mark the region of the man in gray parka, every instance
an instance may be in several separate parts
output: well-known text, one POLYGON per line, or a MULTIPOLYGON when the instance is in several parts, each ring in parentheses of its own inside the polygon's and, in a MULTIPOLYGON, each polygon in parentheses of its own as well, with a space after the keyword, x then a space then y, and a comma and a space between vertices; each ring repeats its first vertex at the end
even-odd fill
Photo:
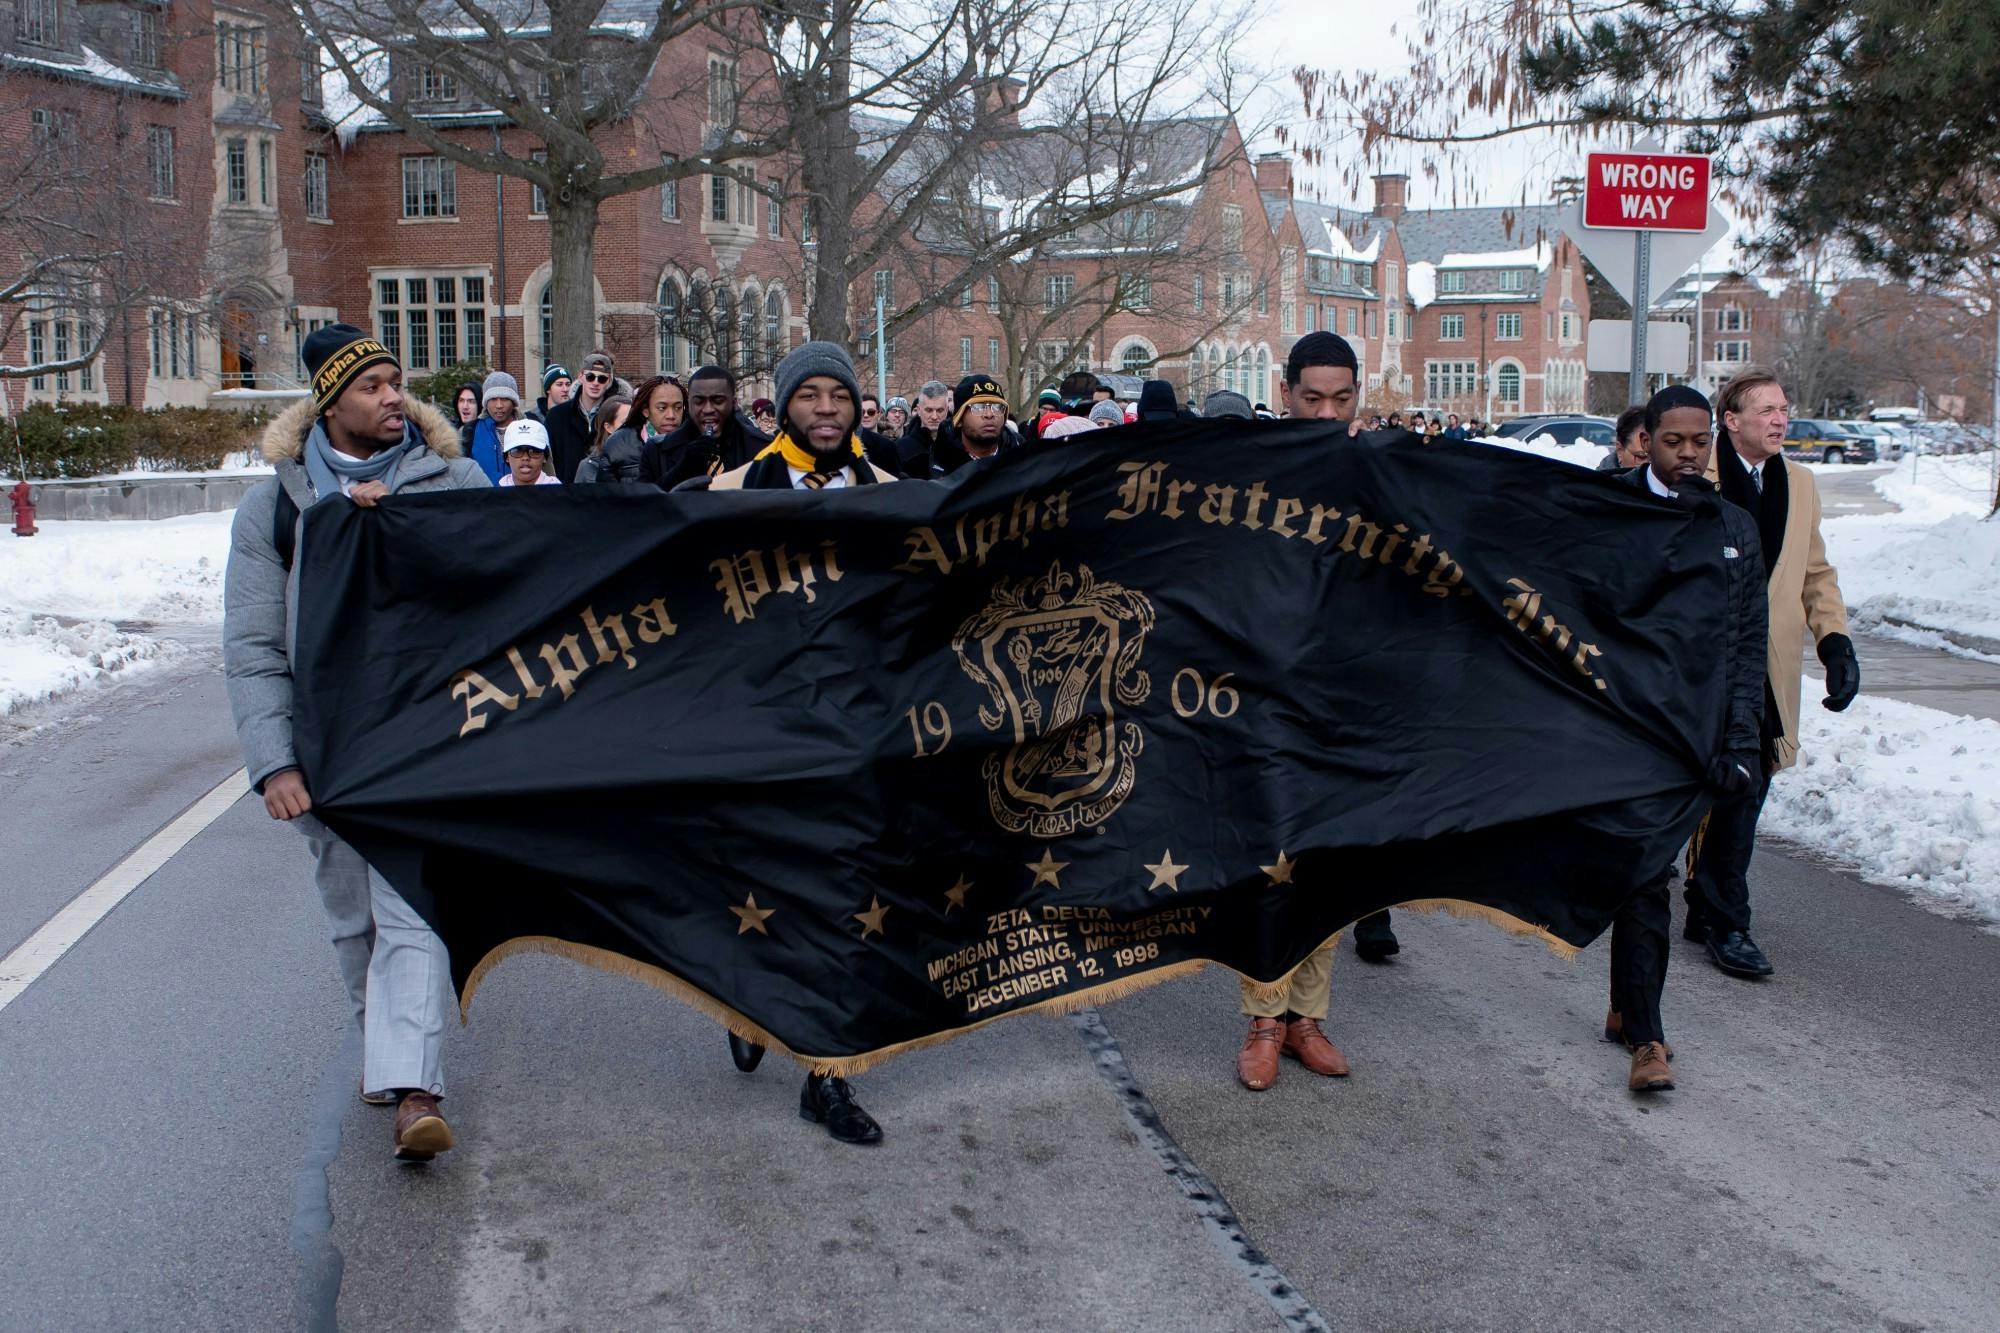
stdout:
POLYGON ((315 816, 293 747, 291 653, 297 621, 297 551, 304 510, 320 499, 340 493, 366 509, 395 494, 489 486, 479 466, 462 456, 458 429, 441 412, 403 395, 401 367, 383 345, 358 327, 338 324, 315 331, 301 348, 313 395, 278 417, 263 434, 262 452, 277 474, 248 493, 235 515, 225 584, 224 663, 228 694, 250 781, 273 818, 291 822, 308 838, 316 862, 315 881, 331 924, 337 960, 365 1041, 361 1097, 371 1104, 397 1106, 393 1141, 397 1159, 425 1162, 454 1144, 437 1102, 443 1094, 440 1054, 451 987, 448 953, 439 937, 390 885, 315 816))

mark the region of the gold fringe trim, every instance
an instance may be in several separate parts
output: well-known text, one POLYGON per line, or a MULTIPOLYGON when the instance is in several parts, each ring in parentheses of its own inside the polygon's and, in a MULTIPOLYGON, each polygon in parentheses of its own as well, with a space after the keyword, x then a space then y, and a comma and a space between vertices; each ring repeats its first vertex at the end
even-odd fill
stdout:
MULTIPOLYGON (((650 985, 718 1022, 734 1035, 784 1055, 819 1076, 853 1077, 902 1054, 940 1045, 998 1021, 1032 1013, 1063 1016, 1216 966, 1233 972, 1253 998, 1267 1000, 1283 997, 1303 960, 1272 983, 1261 982, 1207 959, 1191 959, 1104 982, 925 1036, 849 1056, 822 1056, 797 1052, 737 1010, 671 972, 612 951, 543 935, 512 938, 489 951, 472 970, 460 991, 461 1024, 467 1024, 473 996, 492 970, 506 959, 525 952, 551 955, 650 985)), ((1399 908, 1489 921, 1512 934, 1536 937, 1559 956, 1571 960, 1581 951, 1536 926, 1491 908, 1458 900, 1432 899, 1395 904, 1399 908)), ((1337 946, 1343 931, 1337 931, 1318 948, 1337 946)))
POLYGON ((1553 954, 1565 961, 1572 961, 1582 952, 1579 947, 1557 937, 1545 929, 1494 908, 1457 899, 1423 899, 1394 904, 1394 909, 1430 913, 1441 913, 1462 919, 1483 920, 1510 934, 1537 939, 1553 954))

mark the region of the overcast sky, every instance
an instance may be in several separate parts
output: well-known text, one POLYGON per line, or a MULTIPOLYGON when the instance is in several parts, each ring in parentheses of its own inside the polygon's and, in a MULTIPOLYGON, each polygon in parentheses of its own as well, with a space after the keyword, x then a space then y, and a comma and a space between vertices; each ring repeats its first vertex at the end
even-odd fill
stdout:
MULTIPOLYGON (((1289 124, 1295 135, 1305 128, 1299 96, 1290 72, 1299 65, 1351 74, 1368 69, 1385 76, 1403 68, 1408 60, 1408 39, 1400 29, 1415 25, 1418 0, 1264 0, 1267 16, 1253 28, 1245 48, 1272 76, 1255 118, 1289 124)), ((1301 191, 1329 202, 1367 209, 1372 202, 1371 185, 1364 177, 1377 171, 1401 171, 1410 176, 1408 202, 1413 208, 1545 202, 1554 177, 1582 174, 1582 149, 1558 143, 1552 134, 1510 136, 1463 154, 1458 167, 1443 166, 1435 183, 1425 175, 1425 149, 1388 147, 1383 164, 1367 169, 1359 186, 1346 185, 1337 169, 1301 174, 1301 191)), ((1330 156, 1359 156, 1358 137, 1343 145, 1330 145, 1330 156)), ((1734 238, 1711 251, 1711 264, 1726 261, 1734 238)), ((1262 151, 1283 150, 1286 146, 1268 137, 1257 145, 1262 151)))
MULTIPOLYGON (((1418 0, 1265 0, 1267 16, 1253 28, 1246 49, 1274 75, 1260 109, 1266 117, 1303 129, 1300 99, 1290 71, 1299 65, 1350 74, 1370 69, 1380 75, 1394 74, 1408 62, 1408 40, 1402 30, 1414 25, 1418 0)), ((1387 161, 1374 170, 1398 170, 1410 175, 1409 202, 1414 207, 1512 203, 1545 198, 1550 178, 1581 171, 1581 160, 1543 135, 1504 139, 1479 149, 1468 171, 1442 170, 1434 183, 1425 176, 1424 150, 1389 148, 1387 161)), ((1342 182, 1336 169, 1305 177, 1304 185, 1333 202, 1366 207, 1371 201, 1365 179, 1357 191, 1342 182)), ((1344 146, 1347 154, 1358 154, 1358 139, 1344 146)), ((1275 141, 1260 145, 1268 150, 1284 147, 1275 141)))

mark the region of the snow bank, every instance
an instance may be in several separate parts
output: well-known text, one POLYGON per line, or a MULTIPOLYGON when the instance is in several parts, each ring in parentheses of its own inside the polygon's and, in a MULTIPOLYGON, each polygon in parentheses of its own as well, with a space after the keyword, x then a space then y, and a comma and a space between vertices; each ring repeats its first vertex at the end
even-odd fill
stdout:
POLYGON ((1992 500, 1990 455, 1907 458, 1875 479, 1876 490, 1903 509, 1897 514, 1834 517, 1823 521, 1823 532, 1855 627, 1975 656, 1990 656, 1980 649, 2000 640, 2000 521, 1985 517, 1992 500))
POLYGON ((67 621, 0 610, 0 717, 115 673, 141 669, 159 656, 167 646, 147 635, 123 631, 104 621, 67 621))
POLYGON ((1527 440, 1497 436, 1481 437, 1471 442, 1506 448, 1594 470, 1604 458, 1606 446, 1582 442, 1565 445, 1557 443, 1550 435, 1542 434, 1527 440))
POLYGON ((197 623, 220 621, 231 512, 149 522, 46 522, 34 538, 0 537, 0 715, 158 657, 166 646, 148 634, 111 623, 132 620, 197 623))
POLYGON ((1863 695, 1846 712, 1835 714, 1811 703, 1803 710, 1800 764, 1775 778, 1759 829, 1851 866, 1872 881, 1907 888, 1937 903, 2000 921, 2000 722, 1954 715, 1913 704, 1863 695))

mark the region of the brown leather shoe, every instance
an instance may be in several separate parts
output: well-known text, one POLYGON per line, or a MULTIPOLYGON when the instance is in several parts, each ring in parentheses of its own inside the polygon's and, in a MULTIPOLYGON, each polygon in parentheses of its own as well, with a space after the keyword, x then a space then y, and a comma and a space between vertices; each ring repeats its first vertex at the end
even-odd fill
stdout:
POLYGON ((359 1095, 361 1101, 365 1104, 372 1106, 394 1106, 397 1101, 397 1094, 392 1091, 368 1091, 364 1085, 361 1089, 359 1095))
POLYGON ((1249 1031, 1237 1060, 1237 1075, 1244 1086, 1251 1090, 1262 1090, 1271 1086, 1278 1076, 1280 1047, 1285 1038, 1285 1024, 1277 1018, 1256 1017, 1251 1019, 1249 1031))
POLYGON ((1295 1017, 1286 1026, 1282 1050, 1284 1054, 1297 1060, 1311 1072, 1322 1076, 1343 1077, 1349 1074, 1350 1068, 1343 1054, 1321 1032, 1316 1020, 1306 1017, 1295 1017))
POLYGON ((1673 1090, 1675 1086, 1669 1061, 1668 1051, 1664 1043, 1655 1041, 1642 1043, 1633 1049, 1629 1085, 1632 1092, 1644 1092, 1673 1090))
POLYGON ((436 1155, 454 1148, 453 1136, 440 1111, 436 1097, 426 1091, 411 1091, 398 1103, 394 1131, 395 1159, 406 1161, 429 1161, 436 1155))
MULTIPOLYGON (((1610 1010, 1607 1015, 1604 1031, 1604 1041, 1629 1045, 1624 1037, 1622 1016, 1617 1010, 1610 1010)), ((1665 1054, 1670 1061, 1675 1052, 1669 1042, 1665 1047, 1665 1054)))

